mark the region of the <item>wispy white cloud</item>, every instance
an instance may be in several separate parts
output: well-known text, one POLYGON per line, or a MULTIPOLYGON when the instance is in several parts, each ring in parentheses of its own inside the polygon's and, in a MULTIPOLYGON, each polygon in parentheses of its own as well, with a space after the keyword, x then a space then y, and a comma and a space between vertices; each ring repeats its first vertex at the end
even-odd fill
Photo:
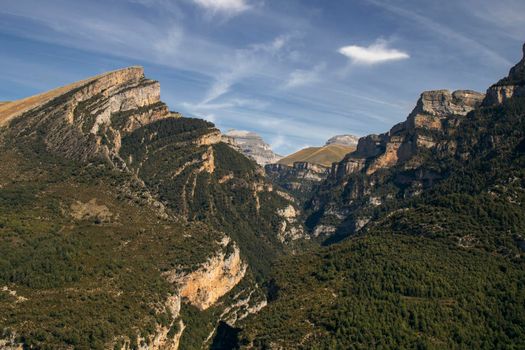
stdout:
POLYGON ((270 58, 274 58, 284 47, 291 37, 282 35, 269 42, 249 45, 249 48, 236 50, 233 59, 231 59, 231 65, 227 71, 219 73, 200 104, 207 104, 228 93, 233 85, 239 80, 243 78, 257 73, 261 67, 265 66, 270 58))
POLYGON ((268 106, 268 103, 266 102, 254 99, 233 98, 220 103, 198 103, 196 104, 188 102, 182 102, 181 106, 192 114, 197 116, 203 114, 209 113, 209 111, 216 111, 227 110, 237 108, 243 108, 253 110, 262 110, 268 106))
POLYGON ((177 27, 173 27, 168 30, 166 35, 158 39, 152 44, 156 52, 162 55, 170 55, 178 50, 183 40, 183 33, 181 28, 177 27))
POLYGON ((221 96, 229 92, 231 87, 237 78, 242 75, 243 72, 240 70, 236 70, 228 73, 221 74, 212 85, 206 94, 206 95, 200 104, 205 105, 215 100, 221 96))
POLYGON ((459 3, 467 10, 475 16, 488 24, 488 28, 493 31, 497 28, 498 32, 502 35, 512 38, 521 42, 524 40, 525 16, 525 2, 521 0, 502 0, 498 1, 486 0, 466 0, 459 3))
MULTIPOLYGON (((243 128, 263 134, 275 145, 281 144, 278 133, 287 140, 281 149, 292 150, 303 144, 321 144, 336 133, 346 132, 363 134, 388 130, 392 124, 405 118, 421 90, 429 88, 450 87, 484 88, 511 65, 503 56, 512 57, 510 35, 517 39, 523 31, 523 0, 465 0, 459 5, 451 3, 444 12, 428 11, 430 1, 408 0, 398 1, 376 0, 349 2, 345 6, 370 10, 369 2, 378 5, 370 19, 376 29, 393 36, 384 49, 410 54, 409 64, 390 69, 358 70, 352 59, 335 53, 340 46, 350 44, 369 51, 377 42, 348 41, 348 26, 331 26, 334 17, 323 15, 342 8, 329 2, 314 8, 299 1, 229 0, 129 0, 115 1, 93 0, 85 1, 55 0, 2 0, 0 8, 0 32, 21 40, 0 55, 3 69, 1 94, 13 99, 9 82, 19 78, 20 93, 33 89, 42 90, 95 73, 129 64, 143 64, 148 75, 161 81, 164 100, 174 109, 189 115, 202 117, 228 127, 243 128), (36 41, 47 44, 36 49, 49 58, 56 54, 56 62, 46 69, 45 57, 28 55, 21 47, 36 41), (346 57, 350 68, 354 74, 338 75, 342 57, 346 57), (24 67, 18 63, 37 62, 43 67, 24 67), (73 49, 65 54, 60 47, 73 49), (236 21, 225 22, 237 14, 236 21), (278 33, 295 33, 292 37, 278 33), (57 52, 48 54, 57 45, 57 52), (55 72, 68 74, 62 77, 55 72)), ((349 19, 356 23, 352 37, 361 40, 368 37, 367 27, 349 11, 349 19)))
POLYGON ((405 18, 411 22, 419 25, 423 30, 432 32, 440 36, 447 41, 447 43, 455 45, 461 49, 474 51, 482 54, 496 63, 508 66, 512 64, 498 53, 472 38, 455 30, 449 26, 440 23, 426 16, 420 14, 410 9, 399 6, 393 5, 389 2, 385 2, 380 0, 368 0, 368 2, 394 14, 405 18))
POLYGON ((285 84, 285 88, 293 88, 308 85, 316 82, 320 80, 320 75, 325 68, 327 64, 321 63, 308 70, 298 69, 294 70, 290 75, 288 79, 285 84))
POLYGON ((410 58, 409 54, 403 51, 397 49, 389 48, 386 41, 382 40, 378 40, 367 47, 364 46, 352 45, 341 47, 338 52, 347 57, 355 64, 367 65, 371 65, 393 61, 403 60, 410 58))
POLYGON ((222 13, 230 15, 237 14, 246 10, 250 8, 250 7, 245 0, 191 0, 196 4, 207 11, 213 14, 218 13, 222 13))

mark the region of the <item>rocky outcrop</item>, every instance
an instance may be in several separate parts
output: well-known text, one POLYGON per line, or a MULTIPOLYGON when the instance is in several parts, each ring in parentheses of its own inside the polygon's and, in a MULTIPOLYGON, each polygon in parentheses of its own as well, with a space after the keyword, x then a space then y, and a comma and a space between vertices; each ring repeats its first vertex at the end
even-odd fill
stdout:
POLYGON ((200 137, 196 140, 195 144, 199 146, 207 146, 211 145, 216 144, 222 141, 222 135, 219 130, 212 130, 212 131, 200 137))
POLYGON ((359 138, 359 137, 353 135, 347 134, 343 134, 345 135, 337 135, 330 138, 326 143, 326 145, 335 144, 337 144, 349 146, 356 146, 358 142, 359 138))
POLYGON ((48 150, 69 158, 83 161, 97 157, 104 157, 118 163, 118 157, 122 136, 144 125, 170 116, 167 106, 160 101, 160 86, 158 82, 145 78, 143 68, 139 67, 131 67, 98 76, 55 90, 42 96, 38 95, 24 100, 12 102, 21 106, 17 109, 7 110, 8 105, 4 107, 3 122, 8 124, 12 133, 17 137, 41 135, 43 142, 48 150))
POLYGON ((484 94, 466 90, 450 92, 446 90, 437 90, 422 93, 415 107, 405 121, 392 127, 389 132, 378 135, 370 135, 360 138, 355 152, 347 154, 342 161, 333 165, 327 180, 320 185, 318 193, 308 203, 313 224, 310 228, 312 235, 332 235, 341 232, 358 232, 370 221, 373 208, 399 196, 415 196, 442 176, 433 169, 420 169, 430 151, 436 158, 455 154, 456 146, 453 135, 460 122, 470 112, 480 106, 484 98, 484 94))
POLYGON ((110 222, 113 216, 113 215, 106 205, 101 204, 97 204, 97 200, 94 198, 89 201, 85 203, 78 201, 72 204, 70 208, 71 212, 70 213, 72 217, 76 220, 94 220, 99 223, 106 222, 110 222))
POLYGON ((4 339, 0 339, 0 349, 3 350, 21 350, 25 349, 24 344, 18 343, 16 337, 16 335, 12 335, 9 337, 4 339))
POLYGON ((286 207, 278 210, 277 214, 282 220, 280 226, 278 235, 278 239, 283 243, 293 241, 301 238, 305 238, 309 237, 305 235, 302 225, 298 224, 298 218, 300 213, 298 211, 293 205, 289 205, 286 207))
MULTIPOLYGON (((319 182, 326 178, 329 172, 329 169, 325 167, 305 162, 295 162, 292 167, 281 164, 269 164, 265 166, 266 174, 274 178, 278 178, 284 180, 297 179, 299 186, 304 181, 310 181, 319 182)), ((288 189, 298 189, 290 182, 291 186, 288 189)))
POLYGON ((357 137, 350 135, 338 135, 329 139, 324 146, 318 147, 309 147, 298 151, 281 159, 277 164, 266 164, 265 169, 266 176, 280 186, 294 195, 299 202, 306 200, 314 191, 318 184, 327 178, 331 170, 331 166, 345 157, 345 155, 354 151, 357 143, 357 137))
MULTIPOLYGON (((450 132, 457 124, 459 119, 481 105, 484 95, 477 92, 466 90, 459 90, 451 93, 447 90, 437 90, 422 93, 415 107, 405 121, 394 126, 389 132, 378 135, 369 135, 359 139, 356 151, 347 155, 342 162, 335 165, 332 174, 339 177, 364 170, 366 174, 370 175, 381 169, 385 169, 399 164, 408 162, 421 149, 435 148, 441 140, 441 135, 450 132)), ((415 167, 418 163, 413 163, 408 166, 415 167)))
MULTIPOLYGON (((119 343, 123 345, 119 347, 122 350, 130 350, 134 348, 138 350, 178 350, 181 337, 184 331, 185 327, 183 320, 179 317, 181 306, 181 299, 178 295, 174 295, 168 297, 164 306, 169 312, 172 318, 170 324, 166 326, 157 325, 154 333, 146 338, 138 336, 135 343, 138 344, 138 347, 133 347, 129 338, 125 337, 116 340, 116 344, 119 343)), ((112 348, 116 348, 114 344, 112 348)))
POLYGON ((262 137, 253 132, 238 130, 230 130, 223 135, 222 141, 232 146, 236 149, 241 151, 245 155, 255 160, 258 164, 263 166, 270 163, 276 163, 282 156, 275 154, 270 147, 262 138, 262 137))
MULTIPOLYGON (((14 104, 8 103, 9 109, 0 109, 0 144, 3 156, 8 146, 32 157, 21 158, 30 170, 33 164, 38 175, 53 169, 49 186, 71 185, 76 196, 68 199, 65 190, 57 193, 61 219, 72 218, 59 232, 95 224, 93 231, 112 229, 125 233, 126 237, 106 235, 99 246, 86 245, 87 254, 119 247, 115 260, 124 267, 114 275, 131 271, 144 262, 150 267, 152 273, 169 270, 162 275, 172 285, 173 301, 159 302, 166 291, 162 288, 152 288, 147 295, 138 297, 145 307, 134 313, 132 329, 113 328, 100 337, 109 348, 154 350, 177 348, 185 327, 199 327, 179 316, 180 299, 202 310, 215 306, 210 314, 210 326, 226 308, 224 319, 232 323, 265 306, 264 292, 252 293, 253 287, 245 276, 249 263, 251 272, 259 275, 268 270, 272 261, 284 248, 280 238, 295 239, 303 225, 286 210, 281 212, 292 200, 286 193, 273 190, 274 186, 265 178, 263 169, 222 142, 222 134, 212 123, 171 113, 160 99, 159 83, 145 78, 142 68, 132 67, 92 78, 14 104), (219 243, 186 240, 196 235, 227 231, 231 237, 219 243), (141 259, 119 255, 121 250, 136 244, 140 246, 141 259), (247 291, 236 299, 231 299, 236 287, 247 291), (171 243, 164 245, 155 238, 159 233, 171 243), (162 247, 152 248, 153 244, 143 244, 139 242, 157 242, 162 247), (170 230, 172 223, 183 228, 170 230), (202 242, 196 247, 187 247, 195 242, 202 242), (160 258, 172 254, 167 262, 160 258), (100 186, 100 192, 92 192, 100 186)), ((101 293, 114 293, 113 276, 103 275, 101 293)), ((23 318, 12 330, 23 332, 20 337, 33 331, 33 326, 23 327, 28 323, 23 318)), ((80 278, 97 278, 92 274, 78 270, 80 278)), ((66 310, 57 298, 52 305, 58 310, 66 310)), ((7 177, 0 180, 0 186, 13 183, 7 177)), ((118 301, 107 307, 121 307, 118 301)))
POLYGON ((217 300, 228 292, 239 283, 246 273, 247 265, 242 261, 238 246, 227 237, 220 244, 224 248, 220 250, 205 263, 196 270, 191 272, 170 271, 164 274, 165 278, 179 288, 179 293, 187 302, 201 310, 205 310, 214 304, 217 300))
POLYGON ((468 90, 460 90, 452 92, 444 90, 431 91, 423 92, 420 97, 415 108, 410 114, 407 120, 407 127, 414 129, 420 127, 434 129, 440 129, 443 127, 441 121, 445 118, 455 115, 460 116, 464 116, 471 111, 479 106, 484 96, 480 93, 468 90))
POLYGON ((525 96, 525 43, 523 49, 523 58, 513 67, 511 69, 508 76, 502 79, 497 83, 493 85, 488 89, 484 103, 484 105, 489 106, 502 103, 515 96, 525 96))

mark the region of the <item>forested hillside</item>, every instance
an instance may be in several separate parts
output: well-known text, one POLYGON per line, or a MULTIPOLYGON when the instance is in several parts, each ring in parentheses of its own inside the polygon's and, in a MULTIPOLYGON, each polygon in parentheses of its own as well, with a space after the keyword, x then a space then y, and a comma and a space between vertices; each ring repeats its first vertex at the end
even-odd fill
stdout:
MULTIPOLYGON (((251 317, 245 324, 238 343, 241 348, 366 349, 370 348, 471 349, 522 348, 525 335, 525 191, 525 98, 519 93, 495 101, 489 96, 503 84, 516 84, 511 91, 521 91, 524 81, 508 78, 490 88, 483 106, 468 114, 455 129, 453 136, 455 143, 454 152, 447 156, 436 150, 427 153, 418 166, 440 173, 440 179, 417 195, 398 199, 375 207, 374 219, 360 231, 336 244, 285 259, 275 268, 270 290, 273 301, 260 313, 251 317)), ((520 72, 519 65, 510 72, 520 72)))

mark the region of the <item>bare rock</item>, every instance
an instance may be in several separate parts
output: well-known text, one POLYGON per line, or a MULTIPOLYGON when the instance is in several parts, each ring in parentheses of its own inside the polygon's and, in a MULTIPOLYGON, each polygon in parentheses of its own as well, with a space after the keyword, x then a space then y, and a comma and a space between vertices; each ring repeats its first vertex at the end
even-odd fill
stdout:
POLYGON ((262 137, 253 132, 238 130, 230 130, 223 135, 223 142, 231 145, 245 155, 255 160, 258 164, 263 166, 270 163, 275 163, 280 160, 282 156, 275 154, 270 147, 262 138, 262 137))
POLYGON ((247 265, 242 261, 238 246, 227 237, 226 242, 221 242, 222 249, 221 249, 205 263, 201 265, 198 269, 189 273, 174 271, 169 271, 163 274, 168 281, 179 287, 179 293, 181 297, 187 299, 190 304, 202 310, 206 309, 213 305, 217 300, 228 292, 239 283, 246 273, 247 265))
POLYGON ((358 142, 359 138, 359 137, 353 135, 347 134, 343 134, 345 135, 337 135, 330 138, 326 143, 326 145, 333 144, 337 144, 349 146, 356 146, 358 142))
POLYGON ((97 200, 94 198, 89 201, 85 203, 77 201, 71 205, 71 216, 76 220, 94 220, 100 223, 106 222, 110 222, 113 216, 113 215, 106 205, 101 204, 97 204, 97 200))

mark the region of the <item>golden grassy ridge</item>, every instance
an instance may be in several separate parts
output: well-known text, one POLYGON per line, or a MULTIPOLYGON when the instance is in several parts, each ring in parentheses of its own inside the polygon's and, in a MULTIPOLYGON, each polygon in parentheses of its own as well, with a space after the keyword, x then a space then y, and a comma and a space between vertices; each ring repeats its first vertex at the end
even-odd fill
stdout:
POLYGON ((355 146, 349 146, 337 144, 331 144, 320 147, 309 147, 298 151, 280 160, 278 163, 290 166, 292 166, 294 162, 307 162, 324 166, 330 167, 332 163, 341 161, 345 155, 355 150, 355 146))

